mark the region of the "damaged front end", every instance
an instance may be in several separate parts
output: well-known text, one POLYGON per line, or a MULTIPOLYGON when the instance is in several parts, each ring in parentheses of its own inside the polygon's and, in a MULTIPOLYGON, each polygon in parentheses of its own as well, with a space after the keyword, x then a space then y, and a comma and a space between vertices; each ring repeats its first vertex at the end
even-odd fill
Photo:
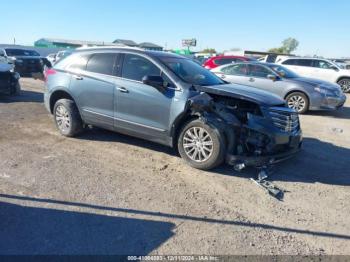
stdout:
POLYGON ((226 163, 234 166, 237 171, 249 166, 258 167, 264 167, 287 159, 293 156, 300 150, 302 143, 302 133, 300 126, 298 114, 293 110, 286 107, 283 103, 275 104, 264 103, 251 97, 248 97, 231 93, 221 93, 217 91, 213 92, 210 90, 200 90, 201 93, 189 99, 189 106, 192 115, 196 115, 204 122, 214 127, 224 134, 227 144, 226 163))

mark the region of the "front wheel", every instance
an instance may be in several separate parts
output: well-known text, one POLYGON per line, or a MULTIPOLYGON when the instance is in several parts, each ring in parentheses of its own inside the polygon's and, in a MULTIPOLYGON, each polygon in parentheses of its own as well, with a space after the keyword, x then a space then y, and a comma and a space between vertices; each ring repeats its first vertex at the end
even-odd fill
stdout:
POLYGON ((289 108, 291 108, 295 110, 300 114, 302 114, 308 111, 309 107, 309 103, 308 99, 304 93, 299 92, 295 92, 290 94, 289 94, 286 99, 287 104, 289 108))
POLYGON ((179 153, 184 160, 191 166, 198 169, 207 170, 214 168, 223 163, 225 156, 226 150, 225 139, 222 133, 217 129, 206 124, 199 120, 193 120, 185 125, 182 129, 179 136, 178 141, 178 147, 179 153))
POLYGON ((341 88, 344 93, 349 92, 350 90, 350 78, 344 78, 340 80, 337 83, 341 88))

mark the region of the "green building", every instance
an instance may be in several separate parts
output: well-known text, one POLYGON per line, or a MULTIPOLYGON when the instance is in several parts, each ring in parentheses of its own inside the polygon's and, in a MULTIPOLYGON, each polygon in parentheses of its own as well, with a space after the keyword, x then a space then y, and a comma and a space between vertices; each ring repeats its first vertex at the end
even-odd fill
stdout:
POLYGON ((42 38, 34 42, 34 46, 36 47, 53 48, 69 48, 73 49, 85 46, 101 46, 108 45, 108 46, 112 45, 116 45, 117 44, 107 42, 95 41, 90 41, 70 40, 61 39, 47 38, 42 38))

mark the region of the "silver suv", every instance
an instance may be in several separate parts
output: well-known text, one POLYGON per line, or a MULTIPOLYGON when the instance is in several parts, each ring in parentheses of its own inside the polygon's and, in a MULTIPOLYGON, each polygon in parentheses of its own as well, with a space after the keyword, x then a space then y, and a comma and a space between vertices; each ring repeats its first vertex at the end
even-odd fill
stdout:
POLYGON ((275 95, 246 86, 229 84, 191 60, 171 53, 148 51, 130 48, 108 48, 104 47, 79 50, 56 64, 53 69, 47 69, 45 73, 46 83, 45 104, 49 112, 53 114, 57 128, 64 136, 74 136, 82 132, 85 125, 92 125, 134 136, 177 148, 182 158, 195 168, 204 169, 211 169, 225 162, 233 165, 240 164, 259 166, 288 158, 298 152, 301 145, 302 137, 297 112, 286 107, 284 101, 275 95))

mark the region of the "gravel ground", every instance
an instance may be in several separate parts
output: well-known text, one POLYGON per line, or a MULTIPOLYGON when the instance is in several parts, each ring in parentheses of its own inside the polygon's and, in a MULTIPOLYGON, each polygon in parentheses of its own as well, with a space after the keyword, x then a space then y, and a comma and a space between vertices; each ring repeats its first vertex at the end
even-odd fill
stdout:
POLYGON ((211 172, 205 172, 189 168, 171 149, 142 140, 98 129, 91 129, 78 138, 67 138, 60 136, 56 130, 52 119, 43 106, 43 82, 30 79, 21 79, 23 91, 20 97, 0 97, 0 254, 220 254, 275 255, 288 254, 316 255, 333 254, 350 254, 350 172, 348 168, 350 159, 350 101, 338 112, 317 112, 300 117, 304 134, 304 148, 298 157, 277 166, 272 178, 276 184, 287 190, 283 201, 276 201, 248 179, 257 174, 253 169, 238 173, 228 166, 224 166, 211 172))

